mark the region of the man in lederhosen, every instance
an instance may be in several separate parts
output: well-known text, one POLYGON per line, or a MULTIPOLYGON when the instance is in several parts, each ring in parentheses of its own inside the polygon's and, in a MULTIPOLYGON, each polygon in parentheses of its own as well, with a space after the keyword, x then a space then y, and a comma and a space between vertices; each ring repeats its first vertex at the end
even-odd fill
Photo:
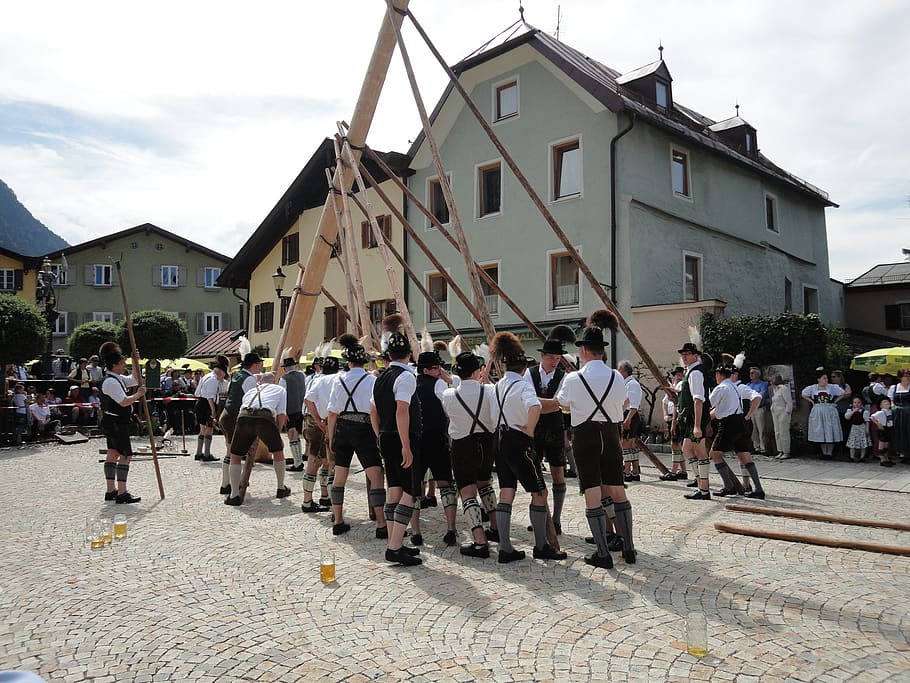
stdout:
POLYGON ((442 405, 448 417, 448 433, 452 440, 451 451, 454 477, 462 498, 463 514, 471 529, 473 542, 460 547, 461 555, 482 558, 489 558, 488 541, 498 539, 495 522, 495 515, 490 516, 492 532, 489 536, 483 525, 482 512, 478 500, 479 490, 490 486, 494 456, 494 435, 495 425, 492 408, 495 402, 494 389, 492 385, 482 383, 483 359, 469 351, 456 355, 453 365, 453 371, 461 380, 457 387, 447 389, 443 392, 442 405))
POLYGON ((497 473, 500 486, 500 500, 496 512, 500 546, 498 563, 507 563, 523 559, 526 552, 516 550, 511 546, 510 529, 513 503, 519 482, 531 496, 529 514, 535 538, 534 559, 565 560, 567 554, 554 548, 547 542, 546 529, 548 510, 547 502, 548 492, 544 482, 540 463, 534 452, 534 433, 541 410, 540 402, 531 383, 524 378, 529 362, 517 337, 509 331, 495 334, 490 347, 491 357, 503 363, 507 371, 497 384, 494 391, 496 402, 494 410, 499 440, 496 459, 497 473))
POLYGON ((704 431, 710 420, 710 403, 707 399, 702 369, 701 352, 694 342, 686 342, 678 352, 686 372, 678 397, 677 405, 678 409, 677 415, 678 435, 683 438, 683 452, 691 471, 695 474, 697 490, 683 497, 692 500, 710 500, 709 466, 710 462, 704 440, 704 431))
POLYGON ((194 392, 196 397, 195 412, 200 431, 198 437, 195 461, 212 462, 219 460, 211 454, 211 449, 220 383, 229 372, 229 360, 224 356, 218 355, 211 365, 211 370, 201 379, 194 392))
POLYGON ((287 392, 288 419, 287 424, 288 443, 294 463, 286 470, 294 472, 301 472, 304 468, 300 440, 300 436, 303 429, 303 406, 306 387, 306 377, 301 370, 297 359, 291 355, 282 359, 282 366, 285 371, 278 382, 287 392))
MULTIPOLYGON (((658 478, 664 481, 673 481, 687 478, 686 466, 681 447, 681 440, 678 435, 676 395, 665 393, 662 399, 662 409, 664 420, 667 426, 668 436, 671 446, 672 469, 658 478)), ((682 367, 677 366, 670 374, 670 383, 677 395, 681 388, 684 372, 682 367)))
POLYGON ((565 446, 566 438, 565 420, 555 397, 566 371, 559 365, 565 352, 564 343, 576 341, 574 333, 567 325, 557 325, 551 331, 540 349, 540 364, 531 368, 528 372, 536 393, 541 402, 541 414, 534 432, 535 453, 541 461, 545 460, 549 464, 552 481, 553 504, 552 517, 556 533, 561 534, 561 515, 567 490, 565 476, 566 454, 565 446))
POLYGON ((751 443, 743 409, 743 402, 737 389, 731 380, 732 366, 724 365, 715 369, 717 385, 710 393, 711 413, 716 422, 717 426, 709 455, 722 478, 724 485, 723 489, 714 493, 719 496, 735 495, 736 491, 731 480, 732 474, 724 459, 724 453, 731 451, 749 451, 751 443))
MULTIPOLYGON (((344 350, 343 355, 350 369, 333 383, 327 408, 328 414, 327 428, 328 450, 334 454, 335 464, 333 485, 330 490, 334 522, 333 535, 345 534, 352 527, 344 521, 344 510, 345 486, 353 457, 355 453, 369 480, 368 500, 375 513, 377 525, 376 538, 387 538, 387 527, 383 512, 386 499, 386 492, 383 486, 383 475, 382 462, 370 418, 370 404, 376 378, 363 368, 371 360, 364 348, 353 334, 344 334, 338 340, 344 350)), ((315 507, 312 499, 309 507, 315 507)))
POLYGON ((232 373, 225 405, 219 418, 219 422, 226 444, 226 452, 222 462, 222 478, 220 494, 225 495, 231 495, 230 474, 230 457, 233 434, 241 407, 242 399, 246 392, 255 387, 258 381, 258 374, 262 368, 263 360, 256 352, 249 352, 242 358, 240 371, 232 373))
POLYGON ((304 498, 302 512, 323 512, 330 509, 331 503, 329 488, 333 485, 332 456, 326 437, 329 399, 335 382, 338 378, 339 361, 337 357, 330 355, 322 358, 322 372, 316 375, 307 389, 304 399, 306 411, 305 423, 306 427, 305 435, 308 443, 308 456, 304 472, 304 498), (317 506, 311 505, 317 479, 320 486, 320 498, 317 506))
POLYGON ((388 337, 386 351, 391 362, 375 382, 371 407, 371 419, 374 430, 379 439, 380 452, 384 463, 387 483, 387 495, 383 513, 389 529, 385 560, 406 566, 422 564, 418 548, 403 546, 405 531, 413 516, 414 502, 420 493, 420 484, 414 475, 419 455, 418 447, 421 428, 421 409, 419 399, 416 395, 416 377, 407 362, 412 352, 409 340, 403 332, 403 317, 399 314, 392 314, 383 318, 382 327, 388 337))
POLYGON ((633 374, 633 366, 629 360, 622 360, 616 365, 626 384, 627 402, 622 423, 621 442, 623 453, 625 481, 640 481, 640 468, 639 459, 640 453, 639 438, 642 433, 642 422, 640 414, 640 406, 643 396, 641 385, 633 374))
POLYGON ((604 337, 604 330, 616 331, 617 323, 615 316, 602 309, 591 314, 581 339, 577 341, 582 368, 566 377, 557 398, 561 406, 569 407, 574 435, 574 446, 580 486, 585 496, 586 516, 597 550, 584 561, 598 568, 612 569, 610 519, 611 515, 622 538, 622 553, 626 563, 633 564, 636 560, 632 531, 632 507, 625 494, 622 450, 620 440, 620 430, 627 393, 623 375, 607 366, 604 360, 605 348, 608 344, 604 337))
MULTIPOLYGON (((743 384, 740 380, 740 372, 741 366, 745 359, 742 353, 735 357, 730 368, 730 381, 736 389, 742 405, 742 412, 744 416, 747 436, 752 437, 749 433, 749 427, 756 411, 760 406, 762 398, 761 394, 752 389, 751 385, 743 384)), ((758 475, 757 467, 753 460, 750 448, 737 450, 736 454, 740 462, 740 470, 746 497, 764 499, 765 494, 758 475), (751 481, 755 481, 755 488, 751 488, 751 481)), ((712 445, 712 450, 719 450, 717 445, 712 445)), ((726 494, 732 493, 727 488, 725 483, 726 494)), ((725 495, 723 491, 717 495, 725 495)), ((728 358, 730 354, 725 354, 728 358)))

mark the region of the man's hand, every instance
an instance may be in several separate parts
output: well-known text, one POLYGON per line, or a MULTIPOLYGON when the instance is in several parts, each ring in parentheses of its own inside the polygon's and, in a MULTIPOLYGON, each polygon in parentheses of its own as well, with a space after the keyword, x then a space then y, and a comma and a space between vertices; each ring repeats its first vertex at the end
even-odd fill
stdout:
POLYGON ((630 417, 628 417, 623 421, 622 426, 622 428, 627 431, 629 430, 631 425, 631 421, 630 417))
POLYGON ((409 446, 402 445, 402 467, 405 469, 410 468, 413 462, 413 455, 409 446))
POLYGON ((146 394, 146 387, 144 386, 140 386, 137 390, 134 395, 138 398, 146 394))
POLYGON ((697 438, 701 438, 702 436, 702 431, 700 427, 696 425, 693 429, 693 436, 697 438))

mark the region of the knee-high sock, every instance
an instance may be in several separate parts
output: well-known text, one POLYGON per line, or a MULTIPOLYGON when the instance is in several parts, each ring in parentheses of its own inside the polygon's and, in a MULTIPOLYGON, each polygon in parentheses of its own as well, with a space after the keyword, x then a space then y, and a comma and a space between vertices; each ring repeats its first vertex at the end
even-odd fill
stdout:
POLYGON ((748 462, 745 466, 748 471, 751 478, 754 483, 754 489, 757 491, 763 491, 763 488, 759 479, 759 477, 756 464, 753 462, 748 462))
POLYGON ((743 488, 747 489, 751 488, 750 483, 750 473, 747 464, 740 463, 740 471, 743 482, 743 488))
POLYGON ((565 482, 560 483, 555 483, 552 485, 553 499, 553 511, 552 515, 554 524, 561 524, 561 515, 566 495, 567 486, 565 482))
POLYGON ((386 502, 383 507, 383 515, 387 523, 395 522, 395 514, 396 504, 386 502))
POLYGON ((125 484, 127 480, 129 472, 130 466, 128 463, 122 463, 118 462, 116 465, 116 480, 118 484, 122 483, 125 484))
POLYGON ((298 467, 302 463, 301 448, 299 439, 295 439, 293 440, 289 440, 289 445, 292 455, 294 467, 298 467))
POLYGON ((605 509, 601 507, 586 509, 586 518, 596 544, 599 556, 604 557, 609 556, 608 541, 609 543, 605 509))
POLYGON ((231 497, 235 497, 239 496, 240 491, 240 483, 242 475, 243 466, 240 464, 231 464, 229 467, 229 475, 231 490, 231 497))
POLYGON ((478 493, 480 497, 482 506, 487 513, 493 513, 497 508, 497 499, 494 487, 490 484, 486 484, 478 489, 478 493))
POLYGON ((230 457, 226 453, 222 461, 222 479, 221 486, 224 487, 229 485, 230 483, 229 469, 230 465, 230 457))
POLYGON ((510 537, 510 527, 512 511, 512 505, 507 503, 499 502, 495 512, 496 516, 499 536, 499 545, 501 551, 510 552, 514 550, 511 544, 510 537))
POLYGON ((114 461, 105 461, 103 467, 105 478, 112 491, 113 489, 116 476, 116 471, 117 463, 114 461))
POLYGON ((444 487, 440 488, 440 497, 443 509, 456 506, 457 504, 457 492, 455 486, 449 485, 444 487))
POLYGON ((325 464, 318 469, 317 475, 319 484, 321 488, 327 488, 327 482, 328 474, 325 464))
POLYGON ((463 513, 472 531, 483 526, 480 509, 479 505, 476 498, 463 499, 463 513))
POLYGON ((729 467, 725 461, 723 460, 715 464, 715 468, 722 478, 724 488, 732 489, 734 486, 732 479, 732 474, 729 467))
POLYGON ((277 486, 280 490, 285 487, 285 478, 286 466, 284 456, 273 460, 273 467, 276 474, 277 486))
POLYGON ((368 499, 370 507, 375 508, 384 508, 386 501, 386 490, 382 487, 377 489, 370 489, 368 492, 368 499))
POLYGON ((696 459, 696 471, 698 479, 702 479, 709 480, 709 471, 710 459, 696 459))
POLYGON ((601 507, 605 510, 606 516, 608 518, 611 520, 615 519, 616 516, 614 503, 612 497, 608 496, 601 499, 601 507))
POLYGON ((204 441, 205 437, 201 434, 197 438, 197 447, 195 455, 199 456, 203 455, 203 451, 204 441))
POLYGON ((317 478, 316 475, 305 471, 303 477, 304 500, 311 500, 316 483, 317 478))
POLYGON ((535 547, 542 548, 547 544, 546 529, 547 505, 537 505, 531 504, 529 507, 529 514, 535 538, 535 547))
POLYGON ((634 549, 632 533, 632 509, 631 502, 627 500, 623 502, 615 504, 616 515, 616 519, 619 531, 623 538, 625 551, 634 549))
POLYGON ((345 494, 345 487, 341 487, 333 485, 330 490, 330 498, 333 505, 343 506, 344 502, 345 494))

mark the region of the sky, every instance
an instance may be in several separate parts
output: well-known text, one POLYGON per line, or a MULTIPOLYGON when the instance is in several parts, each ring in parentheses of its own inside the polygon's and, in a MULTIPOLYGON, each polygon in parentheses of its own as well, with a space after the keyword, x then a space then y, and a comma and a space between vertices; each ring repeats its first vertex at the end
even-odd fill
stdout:
MULTIPOLYGON (((335 134, 337 121, 350 119, 385 8, 384 0, 275 0, 263 3, 200 0, 146 4, 95 0, 88 2, 5 2, 0 32, 0 175, 34 216, 72 244, 149 222, 232 257, 271 210, 324 137, 335 134)), ((752 3, 658 0, 645 3, 610 0, 523 0, 525 21, 552 34, 559 18, 560 40, 622 73, 656 60, 658 44, 673 78, 674 100, 718 121, 732 116, 738 101, 741 116, 757 129, 760 151, 776 163, 827 192, 840 207, 826 210, 831 276, 849 281, 877 263, 902 261, 901 248, 910 248, 910 54, 910 7, 905 0, 764 0, 752 3)), ((460 60, 518 19, 519 0, 411 0, 410 8, 450 65, 460 60)), ((395 54, 367 142, 376 149, 406 151, 420 124, 400 58, 395 54)), ((444 88, 446 78, 412 27, 403 32, 427 106, 430 110, 444 88)))

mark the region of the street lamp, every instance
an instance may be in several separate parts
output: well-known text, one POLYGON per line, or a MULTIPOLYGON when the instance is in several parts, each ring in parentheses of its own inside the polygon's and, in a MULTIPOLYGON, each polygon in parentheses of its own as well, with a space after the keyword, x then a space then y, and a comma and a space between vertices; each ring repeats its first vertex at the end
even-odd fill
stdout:
POLYGON ((53 341, 53 334, 59 313, 56 309, 56 297, 54 286, 58 276, 52 271, 52 265, 49 257, 44 257, 41 268, 37 273, 36 301, 39 307, 43 306, 48 329, 46 350, 42 360, 42 379, 47 380, 53 379, 52 357, 53 341))
POLYGON ((282 293, 284 284, 287 276, 283 273, 280 266, 279 266, 276 271, 272 276, 273 282, 277 297, 278 297, 280 301, 282 293))

